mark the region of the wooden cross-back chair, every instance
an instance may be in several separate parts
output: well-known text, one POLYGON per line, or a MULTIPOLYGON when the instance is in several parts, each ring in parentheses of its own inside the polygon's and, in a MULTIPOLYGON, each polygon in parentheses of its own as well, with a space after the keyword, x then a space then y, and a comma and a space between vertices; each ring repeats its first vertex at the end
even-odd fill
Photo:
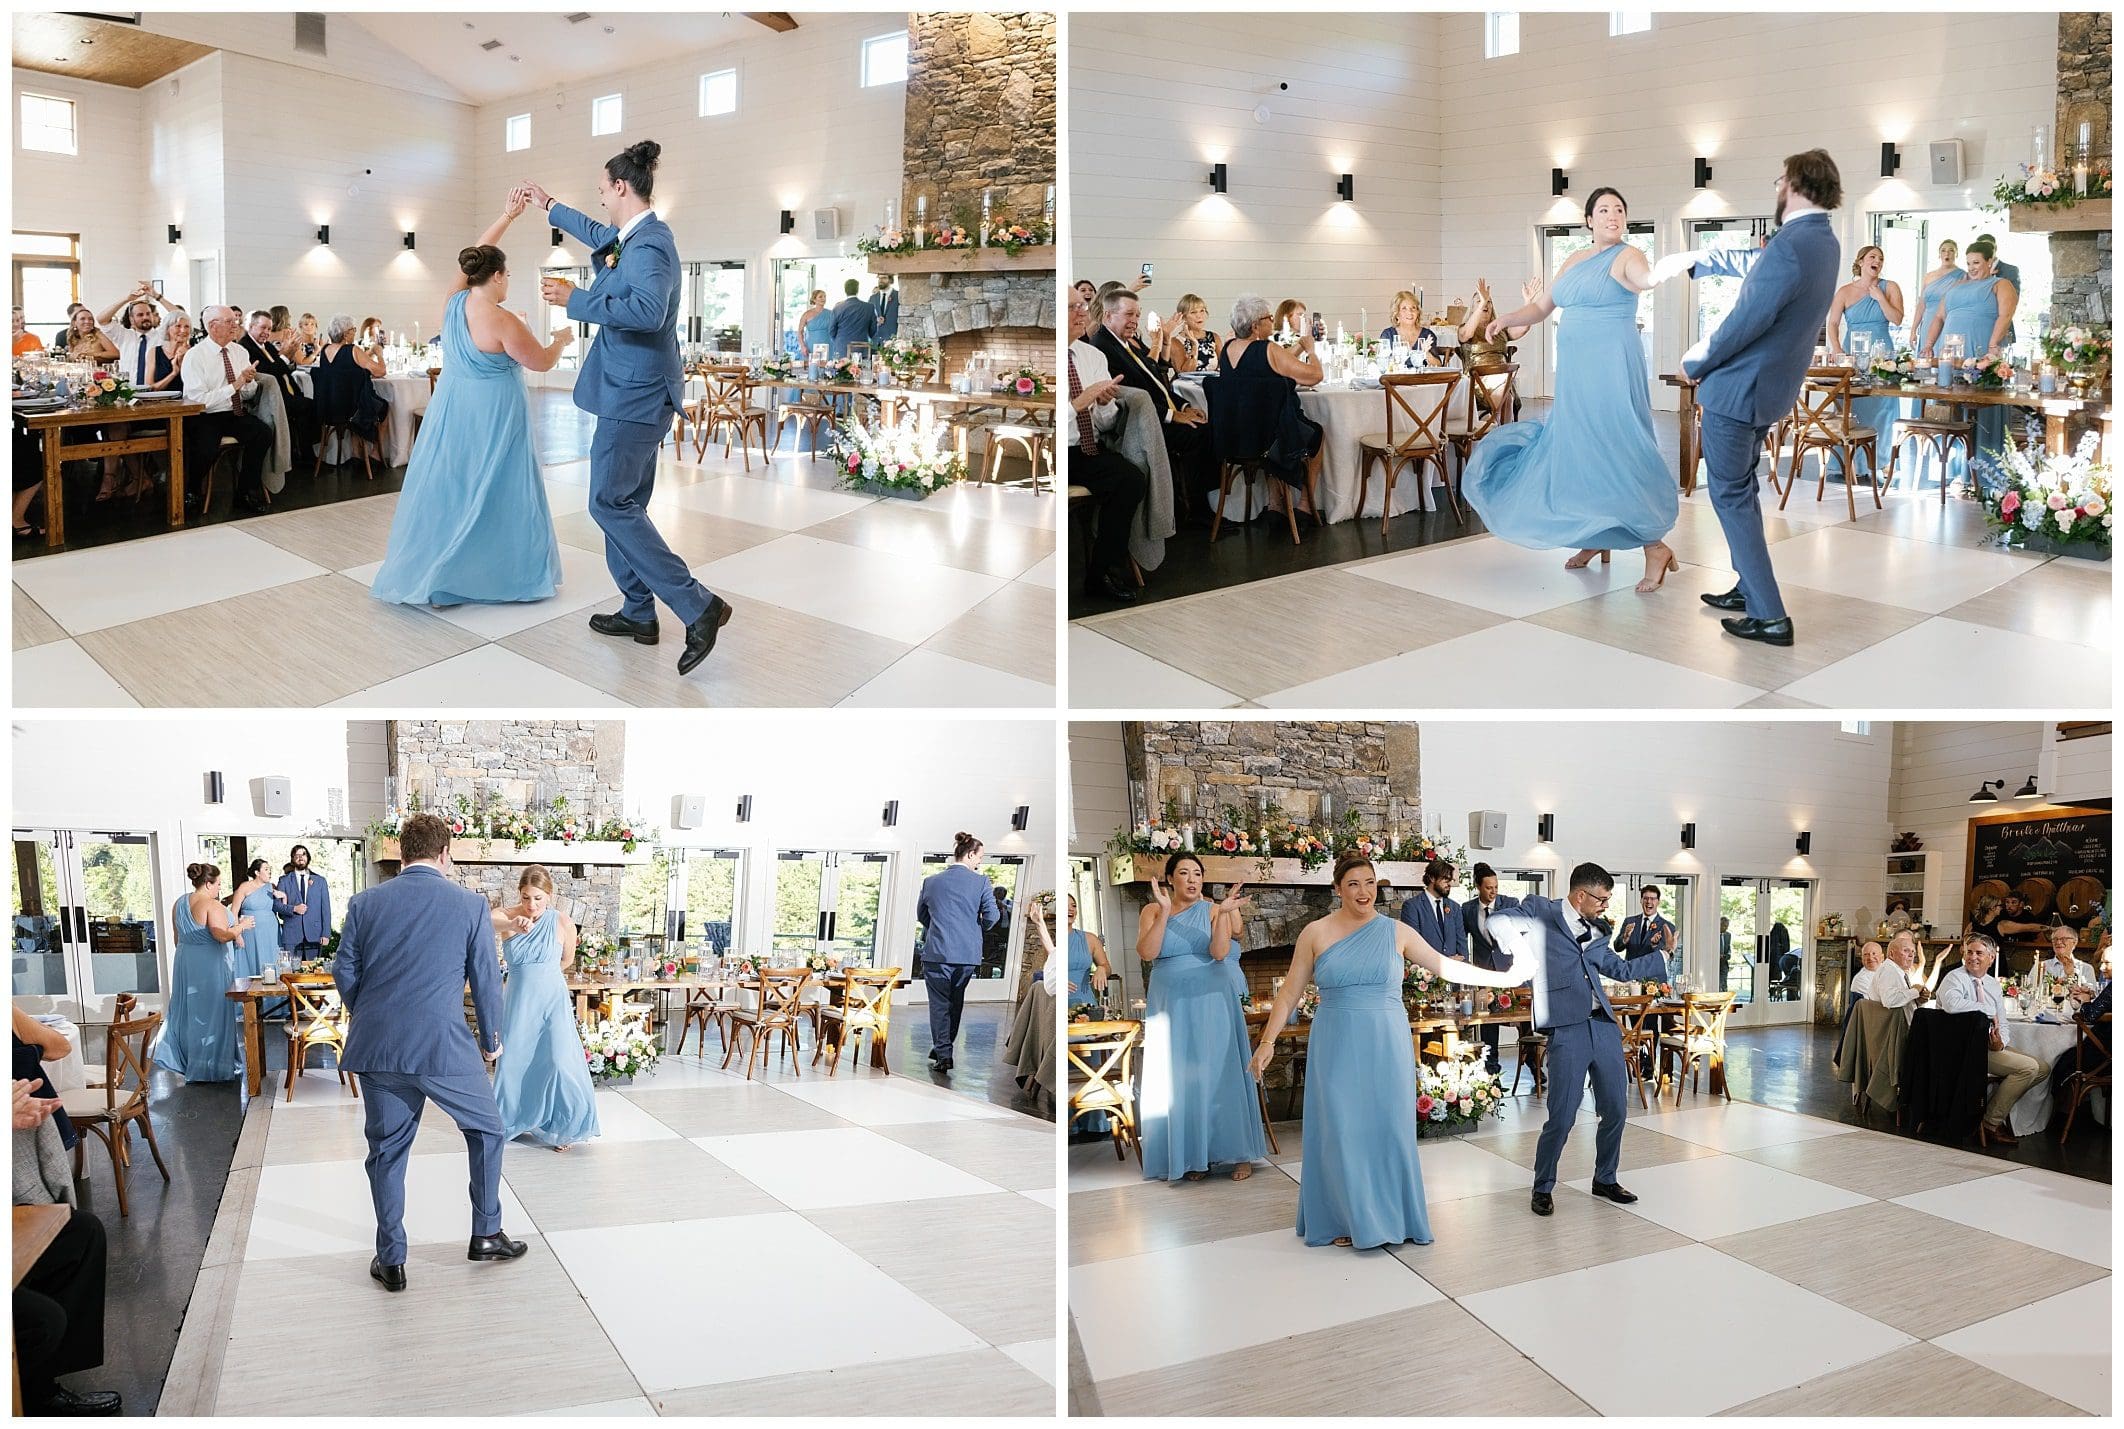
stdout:
POLYGON ((1374 462, 1385 462, 1385 487, 1382 505, 1382 534, 1387 530, 1395 481, 1404 468, 1412 469, 1420 483, 1426 466, 1436 465, 1458 521, 1465 525, 1456 482, 1445 459, 1449 446, 1447 414, 1463 374, 1449 368, 1407 373, 1386 373, 1380 378, 1386 413, 1386 432, 1361 437, 1359 514, 1361 518, 1374 462))
MULTIPOLYGON (((289 999, 289 1015, 286 1027, 288 1042, 288 1067, 285 1082, 285 1100, 292 1100, 297 1077, 307 1070, 307 1058, 312 1051, 323 1046, 332 1049, 336 1062, 343 1055, 350 1017, 335 987, 329 982, 298 977, 285 980, 282 985, 289 999)), ((355 1097, 359 1097, 358 1082, 343 1068, 337 1069, 340 1083, 349 1087, 355 1097)))
MULTIPOLYGON (((148 1100, 148 1049, 164 1018, 160 1013, 112 1023, 107 1031, 105 1080, 102 1085, 62 1092, 60 1102, 77 1129, 94 1135, 105 1144, 110 1157, 121 1218, 129 1215, 128 1176, 131 1164, 130 1139, 132 1128, 137 1125, 166 1184, 172 1179, 156 1143, 148 1100)), ((75 1145, 74 1174, 81 1180, 85 1137, 75 1145)))
POLYGON ((2111 1078, 2109 1036, 2110 1014, 2105 1013, 2099 1019, 2079 1021, 2078 1066, 2083 1069, 2072 1074, 2067 1083, 2070 1093, 2066 1118, 2059 1137, 2061 1142, 2069 1137, 2073 1121, 2083 1101, 2096 1091, 2102 1092, 2107 1105, 2111 1078))
POLYGON ((1818 454, 1817 502, 1825 495, 1829 452, 1840 454, 1849 520, 1857 517, 1853 488, 1857 481, 1856 455, 1863 451, 1867 465, 1866 478, 1876 511, 1881 509, 1881 480, 1877 453, 1878 431, 1854 422, 1852 412, 1853 369, 1845 367, 1811 367, 1791 415, 1791 463, 1778 508, 1783 510, 1796 485, 1806 455, 1811 451, 1818 454))
MULTIPOLYGON (((732 432, 736 435, 746 471, 750 470, 750 435, 756 431, 764 460, 769 456, 769 414, 765 407, 753 404, 751 399, 756 387, 748 368, 742 365, 712 365, 704 371, 706 393, 697 405, 694 429, 696 462, 703 459, 706 447, 718 431, 723 434, 725 459, 730 453, 732 432)), ((780 426, 774 427, 775 437, 779 436, 780 426)))
POLYGON ((1659 1050, 1676 1058, 1675 1093, 1679 1105, 1684 1079, 1691 1080, 1691 1090, 1697 1089, 1703 1064, 1707 1062, 1713 1067, 1713 1078, 1727 1100, 1731 1100, 1730 1084, 1725 1078, 1726 1031, 1728 1018, 1737 998, 1737 992, 1729 991, 1715 994, 1689 994, 1684 1000, 1680 1026, 1657 1037, 1659 1050))
POLYGON ((898 967, 872 970, 851 969, 832 980, 830 986, 841 993, 841 1000, 818 1009, 819 1035, 812 1060, 815 1065, 823 1053, 827 1058, 828 1075, 833 1075, 847 1043, 866 1034, 870 1035, 873 1064, 889 1075, 887 1052, 893 996, 903 970, 898 967))
POLYGON ((1644 1065, 1645 1053, 1655 1047, 1654 1019, 1660 1015, 1656 1010, 1656 999, 1650 995, 1636 996, 1610 994, 1609 1000, 1619 1019, 1619 1028, 1627 1068, 1640 1097, 1641 1109, 1649 1110, 1650 1099, 1645 1089, 1644 1065))
POLYGON ((795 1056, 804 997, 812 985, 815 976, 808 968, 767 968, 740 976, 740 989, 757 994, 757 1007, 729 1007, 724 1016, 729 1038, 723 1065, 727 1069, 737 1047, 736 1032, 745 1032, 749 1040, 746 1063, 746 1078, 751 1079, 764 1047, 769 1048, 776 1033, 782 1037, 783 1052, 796 1075, 801 1075, 800 1060, 795 1056))
POLYGON ((1125 1160, 1132 1149, 1141 1162, 1141 1151, 1133 1089, 1133 1056, 1141 1041, 1142 1023, 1131 1020, 1069 1024, 1067 1050, 1071 1085, 1069 1123, 1073 1128, 1079 1119, 1104 1114, 1118 1160, 1125 1160))
POLYGON ((1475 445, 1501 422, 1511 421, 1516 394, 1517 363, 1481 366, 1468 370, 1464 416, 1449 420, 1446 433, 1456 455, 1458 472, 1463 476, 1475 445))

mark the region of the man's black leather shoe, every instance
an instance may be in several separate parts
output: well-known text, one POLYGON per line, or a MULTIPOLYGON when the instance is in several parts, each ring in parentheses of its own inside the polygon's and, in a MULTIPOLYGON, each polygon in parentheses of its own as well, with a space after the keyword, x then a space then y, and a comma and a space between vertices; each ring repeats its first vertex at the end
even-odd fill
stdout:
POLYGON ((1541 1216, 1551 1215, 1553 1211, 1553 1198, 1551 1194, 1538 1191, 1533 1191, 1531 1198, 1531 1208, 1534 1213, 1541 1216))
POLYGON ((371 1257, 370 1275, 387 1290, 394 1293, 403 1291, 407 1284, 404 1265, 384 1265, 379 1259, 371 1257))
POLYGON ((1138 602, 1139 596, 1135 588, 1116 573, 1110 571, 1099 574, 1095 583, 1100 593, 1108 599, 1118 603, 1131 604, 1138 602))
POLYGON ((682 675, 688 674, 701 663, 714 648, 721 627, 729 622, 733 613, 732 607, 720 597, 712 595, 709 604, 702 614, 686 628, 685 648, 678 662, 678 672, 682 675))
POLYGON ((1591 1187, 1592 1194, 1619 1204, 1629 1204, 1639 1200, 1636 1195, 1627 1191, 1618 1183, 1602 1183, 1595 1181, 1591 1187))
POLYGON ((121 1413, 121 1396, 113 1391, 97 1391, 78 1393, 55 1386, 50 1397, 38 1403, 27 1404, 24 1408, 29 1416, 113 1416, 121 1413))
POLYGON ((1719 622, 1728 633, 1740 639, 1789 648, 1794 642, 1794 629, 1792 620, 1788 617, 1768 621, 1747 617, 1735 618, 1729 617, 1719 622))
POLYGON ((525 1242, 509 1238, 505 1233, 498 1232, 491 1236, 474 1236, 470 1238, 468 1249, 468 1260, 512 1260, 525 1254, 527 1247, 525 1242))
POLYGON ((599 614, 591 614, 588 623, 593 631, 603 635, 632 638, 638 643, 649 645, 657 644, 660 638, 659 624, 654 619, 644 622, 635 621, 618 614, 599 614))
POLYGON ((1704 604, 1720 610, 1736 612, 1744 611, 1746 606, 1745 596, 1737 585, 1733 589, 1719 594, 1702 593, 1699 598, 1704 604))

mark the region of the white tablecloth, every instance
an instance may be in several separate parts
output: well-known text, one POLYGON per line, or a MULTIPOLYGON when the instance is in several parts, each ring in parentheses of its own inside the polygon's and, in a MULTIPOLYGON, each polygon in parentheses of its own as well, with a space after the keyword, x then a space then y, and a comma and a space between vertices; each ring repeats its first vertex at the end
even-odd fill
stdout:
MULTIPOLYGON (((1386 431, 1386 398, 1381 388, 1353 388, 1345 381, 1300 390, 1301 409, 1324 429, 1320 502, 1327 522, 1341 522, 1361 516, 1377 520, 1381 515, 1385 492, 1384 464, 1378 464, 1361 514, 1358 509, 1362 437, 1386 431)), ((1392 514, 1435 509, 1436 499, 1405 469, 1396 480, 1392 514)), ((1257 485, 1248 495, 1245 506, 1237 489, 1227 501, 1225 520, 1247 520, 1269 504, 1265 485, 1257 485)), ((1177 379, 1174 391, 1189 405, 1208 412, 1200 377, 1177 379)), ((1437 482, 1436 467, 1428 467, 1423 474, 1427 485, 1437 482)))
MULTIPOLYGON (((432 394, 428 376, 423 372, 375 379, 375 387, 389 405, 386 421, 379 434, 383 463, 387 466, 404 465, 412 449, 414 416, 426 410, 432 394)), ((347 457, 344 439, 335 438, 325 451, 326 462, 337 462, 347 457)), ((306 395, 314 396, 311 371, 298 368, 296 381, 306 395)))
POLYGON ((85 1062, 82 1054, 81 1037, 77 1026, 65 1018, 49 1014, 35 1015, 35 1020, 57 1031, 67 1039, 71 1049, 69 1055, 57 1061, 46 1061, 41 1064, 55 1091, 61 1092, 84 1089, 88 1086, 85 1062))
MULTIPOLYGON (((2013 1020, 2008 1023, 2008 1045, 2013 1049, 2041 1059, 2047 1064, 2054 1064, 2057 1058, 2068 1055, 2078 1040, 2077 1028, 2070 1024, 2060 1025, 2013 1020)), ((2050 1121, 2053 1105, 2048 1072, 2015 1103, 2009 1118, 2010 1129, 2017 1137, 2042 1133, 2050 1121)))

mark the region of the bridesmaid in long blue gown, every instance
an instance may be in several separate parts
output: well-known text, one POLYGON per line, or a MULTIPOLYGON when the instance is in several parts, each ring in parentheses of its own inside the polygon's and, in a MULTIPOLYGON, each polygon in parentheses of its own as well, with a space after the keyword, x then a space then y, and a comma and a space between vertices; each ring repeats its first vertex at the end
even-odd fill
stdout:
POLYGON ((1566 261, 1551 286, 1520 309, 1491 319, 1487 336, 1532 327, 1560 309, 1553 404, 1547 419, 1501 424, 1482 439, 1461 477, 1462 493, 1494 535, 1529 549, 1579 548, 1565 569, 1581 569, 1618 546, 1641 546, 1647 563, 1639 592, 1655 591, 1678 560, 1663 538, 1678 520, 1679 492, 1671 467, 1659 452, 1652 427, 1648 372, 1636 323, 1638 295, 1681 269, 1655 269, 1639 250, 1625 242, 1627 211, 1619 192, 1597 188, 1585 210, 1595 245, 1566 261))
MULTIPOLYGON (((1958 336, 1962 340, 1964 360, 2001 352, 2017 306, 2018 294, 2013 284, 1997 273, 1995 247, 1981 238, 1970 245, 1966 255, 1967 277, 1946 290, 1928 329, 1923 356, 1932 356, 1945 337, 1958 336)), ((1997 404, 1974 406, 1977 461, 1973 464, 1978 473, 1990 469, 1983 457, 2004 451, 2007 409, 1997 404)))
POLYGON ((265 967, 277 965, 279 952, 278 927, 270 862, 260 857, 253 860, 231 900, 237 914, 252 924, 239 943, 232 945, 232 971, 236 977, 258 978, 265 967))
POLYGON ((1190 852, 1168 858, 1165 879, 1152 881, 1153 901, 1145 906, 1139 923, 1138 956, 1155 960, 1148 985, 1140 1122, 1145 1179, 1200 1180, 1214 1167, 1228 1166, 1235 1181, 1252 1175, 1252 1161, 1266 1157, 1265 1137, 1256 1090, 1247 1070, 1248 1048, 1240 994, 1245 986, 1231 932, 1237 921, 1238 885, 1215 907, 1204 897, 1204 864, 1190 852))
POLYGON ((1096 1005, 1112 969, 1105 950, 1100 941, 1077 926, 1078 906, 1074 894, 1068 900, 1069 923, 1067 971, 1068 981, 1068 1005, 1072 1009, 1096 1005))
POLYGON ((1363 856, 1344 855, 1333 870, 1341 908, 1301 930, 1288 972, 1250 1064, 1258 1078, 1272 1062, 1277 1038, 1309 982, 1318 988, 1319 1002, 1309 1033, 1303 1109, 1303 1155, 1296 1231, 1308 1245, 1340 1245, 1360 1249, 1431 1240, 1418 1152, 1415 1057, 1401 990, 1406 962, 1461 983, 1494 988, 1527 983, 1530 971, 1494 971, 1439 954, 1412 928, 1377 911, 1377 869, 1363 856))
MULTIPOLYGON (((1967 276, 1957 264, 1960 245, 1952 238, 1943 240, 1938 247, 1939 266, 1922 278, 1919 308, 1908 329, 1906 345, 1913 354, 1920 353, 1926 348, 1926 336, 1933 318, 1938 315, 1945 292, 1967 276)), ((1910 402, 1902 414, 1907 417, 1923 416, 1923 402, 1910 402)), ((1915 454, 1920 464, 1918 471, 1922 480, 1923 466, 1930 461, 1931 448, 1920 448, 1915 454)), ((1950 465, 1949 469, 1939 472, 1939 481, 1943 484, 1949 483, 1955 473, 1950 465)), ((1951 461, 1960 461, 1959 447, 1956 455, 1951 461)))
POLYGON ((520 875, 517 904, 498 910, 494 921, 507 967, 500 1054, 493 1086, 507 1140, 523 1137, 558 1151, 600 1134, 594 1089, 565 981, 565 969, 572 961, 577 934, 573 924, 555 905, 550 875, 535 865, 520 875))
POLYGON ((221 869, 212 863, 193 863, 186 870, 194 891, 174 903, 171 916, 176 932, 169 1000, 153 1054, 154 1065, 183 1077, 189 1083, 224 1082, 235 1078, 239 1055, 237 1005, 226 996, 233 986, 235 947, 251 929, 249 918, 232 919, 221 901, 221 869))
MULTIPOLYGON (((1878 245, 1867 245, 1860 250, 1852 266, 1854 281, 1841 286, 1833 298, 1827 325, 1832 356, 1854 355, 1854 338, 1865 340, 1869 348, 1867 363, 1874 352, 1894 346, 1893 324, 1901 321, 1905 310, 1900 285, 1881 277, 1886 254, 1878 245)), ((1894 425, 1901 403, 1896 397, 1854 399, 1851 405, 1853 424, 1872 428, 1876 433, 1876 459, 1883 468, 1894 445, 1894 425)), ((1841 470, 1840 455, 1832 469, 1841 470)))
POLYGON ((558 547, 533 437, 521 370, 550 371, 573 338, 574 325, 562 322, 553 341, 541 346, 519 318, 502 306, 510 288, 506 256, 495 244, 526 203, 521 194, 512 194, 508 207, 475 245, 459 252, 457 278, 446 302, 442 331, 445 362, 407 468, 382 565, 370 587, 375 598, 395 603, 439 605, 536 601, 553 596, 562 575, 558 547))

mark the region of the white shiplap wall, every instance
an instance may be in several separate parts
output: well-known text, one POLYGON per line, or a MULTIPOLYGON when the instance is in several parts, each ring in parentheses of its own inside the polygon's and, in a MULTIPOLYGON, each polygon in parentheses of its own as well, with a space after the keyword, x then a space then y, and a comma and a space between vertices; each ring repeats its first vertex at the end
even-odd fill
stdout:
POLYGON ((14 229, 77 234, 82 239, 81 299, 100 311, 148 274, 141 210, 142 183, 146 170, 141 93, 125 88, 18 69, 12 70, 13 93, 32 92, 75 102, 78 154, 70 156, 42 153, 21 147, 18 131, 13 154, 12 221, 14 229))
MULTIPOLYGON (((541 182, 557 199, 601 219, 595 187, 605 162, 633 142, 651 138, 663 147, 654 196, 656 210, 673 228, 682 261, 747 260, 746 341, 766 342, 771 328, 771 260, 852 254, 856 238, 874 229, 901 186, 905 85, 863 88, 860 83, 860 42, 904 23, 899 15, 806 15, 797 30, 674 57, 662 63, 479 107, 472 145, 475 186, 482 216, 520 179, 541 182), (734 66, 740 72, 737 113, 703 119, 698 112, 699 78, 705 72, 734 66), (618 134, 591 135, 590 101, 611 93, 622 94, 623 129, 618 134), (504 124, 509 115, 532 115, 532 146, 522 152, 504 150, 504 124), (830 207, 840 210, 842 240, 813 241, 810 211, 830 207), (778 230, 782 209, 795 213, 798 231, 785 237, 778 230)), ((543 263, 549 256, 540 214, 520 220, 511 238, 543 263)), ((584 264, 587 251, 571 240, 550 259, 556 265, 584 264)))
POLYGON ((1419 15, 1221 13, 1216 15, 1080 14, 1071 17, 1068 71, 1072 220, 1069 278, 1132 278, 1144 260, 1158 265, 1146 300, 1164 314, 1187 291, 1207 300, 1213 328, 1227 328, 1231 301, 1243 292, 1302 299, 1327 320, 1355 327, 1362 307, 1375 330, 1386 322, 1393 291, 1413 283, 1437 294, 1444 280, 1438 248, 1444 122, 1438 103, 1436 17, 1419 15), (1218 160, 1228 164, 1228 193, 1212 195, 1206 177, 1218 160), (1356 202, 1339 202, 1334 185, 1340 173, 1354 174, 1356 202), (1256 122, 1256 105, 1268 106, 1267 122, 1256 122))
MULTIPOLYGON (((222 119, 225 56, 215 52, 141 90, 142 142, 146 159, 147 211, 135 216, 133 238, 145 245, 150 277, 164 280, 166 297, 191 309, 195 317, 203 303, 224 301, 227 292, 225 254, 228 213, 222 119), (182 228, 182 243, 168 246, 164 229, 170 223, 182 228), (215 276, 209 276, 201 265, 211 265, 215 276)), ((84 237, 84 245, 128 241, 115 232, 84 237)))

